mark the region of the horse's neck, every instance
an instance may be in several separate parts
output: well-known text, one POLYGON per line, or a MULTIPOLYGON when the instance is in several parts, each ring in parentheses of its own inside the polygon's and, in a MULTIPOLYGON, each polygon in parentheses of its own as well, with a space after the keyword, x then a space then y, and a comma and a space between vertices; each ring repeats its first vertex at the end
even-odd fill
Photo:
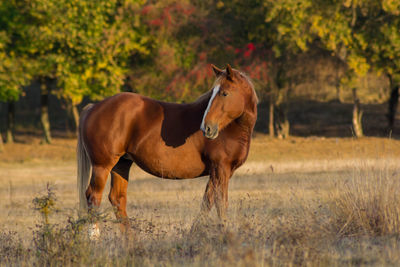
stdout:
POLYGON ((251 138, 256 119, 256 110, 255 112, 253 111, 245 110, 243 114, 235 121, 237 126, 240 130, 240 134, 238 135, 236 140, 242 145, 242 147, 245 151, 245 157, 241 159, 243 160, 237 165, 239 166, 246 160, 249 152, 251 140, 251 138))
POLYGON ((247 107, 241 116, 237 119, 237 123, 238 123, 241 129, 249 135, 251 135, 257 118, 257 107, 255 103, 252 103, 253 106, 249 107, 247 107))

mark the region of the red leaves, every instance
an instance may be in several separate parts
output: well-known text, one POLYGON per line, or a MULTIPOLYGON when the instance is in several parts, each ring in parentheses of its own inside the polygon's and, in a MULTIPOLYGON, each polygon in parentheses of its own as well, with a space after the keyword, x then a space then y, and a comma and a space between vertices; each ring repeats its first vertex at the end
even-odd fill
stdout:
POLYGON ((175 3, 166 6, 162 6, 162 4, 150 4, 144 7, 141 11, 141 15, 146 16, 145 20, 149 26, 162 27, 162 26, 170 28, 177 28, 182 19, 188 18, 195 12, 195 8, 190 5, 184 5, 180 3, 175 3))
MULTIPOLYGON (((165 89, 168 94, 173 95, 177 99, 182 99, 192 94, 198 94, 198 88, 204 87, 205 83, 210 82, 209 86, 210 86, 214 76, 210 65, 204 61, 201 61, 196 65, 188 72, 184 72, 180 70, 176 72, 171 81, 166 87, 165 89), (184 89, 188 87, 189 91, 184 89)), ((203 51, 204 55, 207 54, 203 51)))
POLYGON ((255 45, 252 43, 248 43, 250 44, 246 44, 248 45, 246 46, 249 52, 250 51, 254 51, 255 49, 255 45))
POLYGON ((149 21, 150 26, 151 25, 154 26, 161 26, 163 24, 163 20, 160 18, 152 20, 149 21))
POLYGON ((243 54, 244 57, 246 58, 250 57, 252 51, 250 50, 246 50, 243 54))
POLYGON ((246 48, 236 48, 235 50, 235 54, 242 54, 244 58, 249 58, 256 49, 255 45, 253 43, 249 43, 244 47, 246 48))
POLYGON ((146 15, 151 12, 151 11, 153 8, 153 6, 151 5, 147 5, 146 7, 145 5, 141 11, 141 15, 146 15))
POLYGON ((207 57, 207 53, 205 52, 200 52, 198 57, 200 61, 205 61, 207 57))
POLYGON ((264 48, 260 45, 255 44, 251 42, 247 44, 242 48, 235 48, 234 52, 236 56, 236 59, 234 63, 236 66, 240 66, 241 69, 248 73, 251 78, 261 81, 264 83, 268 81, 268 71, 267 50, 263 49, 264 48))

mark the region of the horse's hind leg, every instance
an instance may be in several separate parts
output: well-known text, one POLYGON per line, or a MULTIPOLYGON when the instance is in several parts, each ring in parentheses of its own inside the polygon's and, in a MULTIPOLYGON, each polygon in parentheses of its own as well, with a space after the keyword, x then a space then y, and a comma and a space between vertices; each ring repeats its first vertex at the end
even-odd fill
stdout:
POLYGON ((88 204, 89 211, 92 211, 100 206, 101 202, 102 195, 110 170, 102 166, 94 165, 96 166, 93 166, 92 176, 90 182, 90 183, 86 191, 87 204, 88 204))
POLYGON ((111 172, 111 187, 109 195, 109 199, 114 208, 117 219, 121 222, 121 230, 124 232, 129 229, 129 221, 126 210, 127 194, 127 189, 129 177, 129 171, 131 166, 133 162, 131 160, 127 159, 121 157, 117 164, 114 167, 111 172))
MULTIPOLYGON (((100 207, 102 195, 108 176, 109 172, 109 168, 99 165, 94 165, 93 167, 91 180, 89 185, 86 191, 86 195, 89 212, 94 218, 92 218, 95 222, 95 214, 96 210, 100 207)), ((100 233, 97 223, 94 222, 89 230, 89 234, 92 239, 96 239, 99 237, 100 233)))

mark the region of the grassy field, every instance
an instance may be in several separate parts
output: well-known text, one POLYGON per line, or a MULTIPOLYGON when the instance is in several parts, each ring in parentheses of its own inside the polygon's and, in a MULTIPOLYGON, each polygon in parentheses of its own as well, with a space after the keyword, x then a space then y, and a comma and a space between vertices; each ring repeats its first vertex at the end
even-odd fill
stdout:
POLYGON ((156 179, 135 167, 131 172, 131 178, 128 190, 128 213, 131 219, 132 230, 129 235, 121 235, 107 199, 108 187, 103 195, 101 227, 102 238, 95 242, 88 240, 85 218, 78 218, 74 153, 76 141, 72 139, 56 139, 53 145, 40 145, 36 138, 26 139, 26 143, 5 145, 5 152, 0 155, 0 215, 0 265, 72 265, 219 266, 273 266, 302 265, 321 266, 386 265, 391 266, 400 264, 400 164, 400 141, 382 138, 291 138, 287 140, 275 140, 258 134, 253 141, 248 161, 231 179, 229 191, 229 221, 225 228, 220 227, 214 209, 210 215, 210 221, 194 232, 190 232, 191 225, 198 212, 207 178, 179 181, 156 179), (49 213, 39 207, 49 207, 49 213))

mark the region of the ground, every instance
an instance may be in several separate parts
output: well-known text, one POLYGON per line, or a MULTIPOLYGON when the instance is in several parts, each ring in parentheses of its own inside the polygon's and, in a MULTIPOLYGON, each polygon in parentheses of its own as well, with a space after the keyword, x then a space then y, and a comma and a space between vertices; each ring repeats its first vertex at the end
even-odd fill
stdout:
POLYGON ((108 187, 103 197, 102 239, 94 243, 88 240, 84 225, 78 231, 78 200, 76 186, 75 139, 56 139, 52 145, 41 145, 39 139, 33 138, 24 143, 5 145, 5 152, 0 154, 0 225, 0 264, 27 265, 44 264, 93 265, 195 265, 245 265, 268 266, 297 264, 306 265, 400 265, 400 209, 396 205, 400 199, 397 193, 400 188, 399 170, 400 156, 400 140, 384 138, 290 138, 286 140, 271 139, 258 133, 253 140, 248 161, 231 179, 229 191, 229 221, 224 228, 218 222, 215 211, 211 212, 210 221, 194 232, 190 232, 191 225, 200 208, 201 201, 207 178, 177 181, 154 178, 136 167, 132 169, 128 192, 128 213, 131 219, 132 230, 130 235, 122 236, 115 221, 107 197, 108 187), (32 201, 47 195, 47 183, 55 195, 51 197, 55 204, 48 214, 48 222, 32 201))

